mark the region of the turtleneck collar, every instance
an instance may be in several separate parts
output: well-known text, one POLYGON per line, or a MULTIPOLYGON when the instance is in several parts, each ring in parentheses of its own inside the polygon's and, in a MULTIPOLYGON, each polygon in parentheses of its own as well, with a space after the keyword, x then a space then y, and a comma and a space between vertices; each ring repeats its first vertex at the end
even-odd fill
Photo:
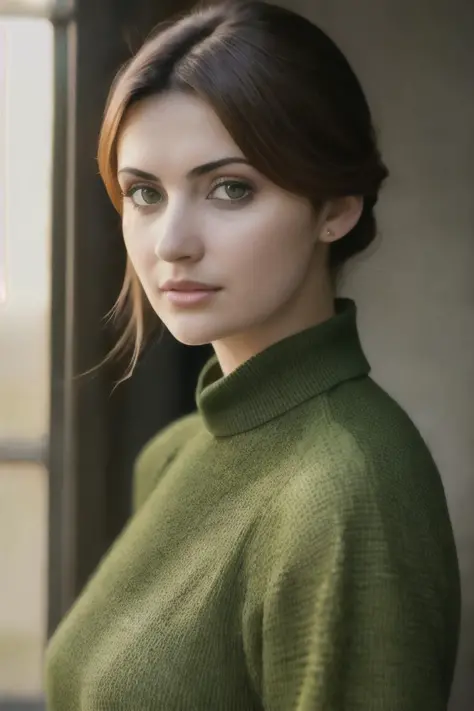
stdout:
POLYGON ((307 400, 328 391, 343 381, 369 374, 370 368, 360 344, 356 321, 357 308, 351 299, 335 299, 336 314, 329 320, 280 340, 249 359, 228 375, 224 376, 215 355, 210 358, 200 373, 195 394, 197 406, 209 431, 216 436, 230 436, 253 429, 281 415, 307 400))

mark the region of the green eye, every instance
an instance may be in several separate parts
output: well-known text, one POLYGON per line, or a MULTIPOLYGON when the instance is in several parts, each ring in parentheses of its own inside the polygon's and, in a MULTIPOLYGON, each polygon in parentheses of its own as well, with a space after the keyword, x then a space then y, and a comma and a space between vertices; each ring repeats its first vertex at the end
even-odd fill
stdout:
POLYGON ((162 196, 157 190, 147 186, 135 186, 128 192, 127 197, 130 197, 135 206, 140 207, 146 207, 161 202, 162 196))
POLYGON ((232 180, 225 180, 216 186, 211 193, 210 198, 213 199, 224 200, 236 202, 245 199, 252 191, 251 186, 244 182, 232 180))
POLYGON ((229 183, 224 186, 225 191, 229 198, 233 200, 237 199, 242 199, 247 193, 247 189, 245 185, 241 183, 229 183))

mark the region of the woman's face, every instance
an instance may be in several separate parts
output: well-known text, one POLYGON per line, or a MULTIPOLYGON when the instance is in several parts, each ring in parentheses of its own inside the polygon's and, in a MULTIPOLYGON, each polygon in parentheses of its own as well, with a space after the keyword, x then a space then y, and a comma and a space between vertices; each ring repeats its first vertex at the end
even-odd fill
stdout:
POLYGON ((123 195, 123 233, 129 257, 153 309, 177 340, 190 345, 232 343, 247 357, 276 341, 314 323, 324 273, 324 251, 327 246, 319 242, 320 225, 308 201, 280 189, 250 165, 210 107, 196 97, 179 93, 169 93, 144 100, 129 112, 118 143, 118 176, 123 195), (195 303, 178 303, 174 293, 161 290, 169 279, 201 282, 219 288, 195 303))

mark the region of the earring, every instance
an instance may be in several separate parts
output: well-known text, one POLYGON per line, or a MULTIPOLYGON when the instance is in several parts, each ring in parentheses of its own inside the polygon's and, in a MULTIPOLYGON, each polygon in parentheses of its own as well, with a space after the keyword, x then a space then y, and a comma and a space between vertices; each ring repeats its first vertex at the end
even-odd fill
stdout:
POLYGON ((326 228, 326 235, 329 237, 333 237, 334 235, 332 230, 328 228, 327 230, 326 228))

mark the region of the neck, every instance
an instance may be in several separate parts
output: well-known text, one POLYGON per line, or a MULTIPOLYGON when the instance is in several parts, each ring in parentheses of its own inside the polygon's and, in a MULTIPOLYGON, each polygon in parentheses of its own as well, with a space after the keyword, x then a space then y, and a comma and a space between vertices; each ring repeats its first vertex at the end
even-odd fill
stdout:
POLYGON ((210 433, 216 436, 229 436, 250 431, 294 408, 305 401, 330 390, 341 382, 368 373, 370 369, 363 353, 358 335, 355 303, 348 299, 336 299, 334 303, 335 315, 314 327, 303 330, 274 344, 243 364, 233 372, 224 377, 216 355, 210 358, 200 374, 196 390, 196 404, 210 433))
POLYGON ((263 351, 278 341, 311 327, 318 325, 331 318, 335 312, 334 300, 335 296, 330 278, 313 278, 309 282, 309 288, 302 289, 274 315, 266 321, 255 325, 244 332, 230 336, 212 343, 216 355, 223 374, 228 375, 252 357, 263 351))

